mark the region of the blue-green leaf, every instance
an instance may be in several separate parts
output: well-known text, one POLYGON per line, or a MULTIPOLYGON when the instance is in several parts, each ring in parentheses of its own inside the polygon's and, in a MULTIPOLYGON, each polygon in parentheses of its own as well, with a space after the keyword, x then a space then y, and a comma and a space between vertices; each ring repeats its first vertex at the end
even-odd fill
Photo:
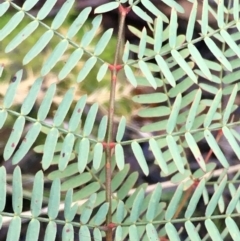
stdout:
POLYGON ((60 10, 58 11, 56 16, 55 16, 51 25, 51 29, 54 29, 55 30, 59 28, 62 24, 66 18, 75 1, 73 0, 67 0, 69 1, 65 1, 60 10))
POLYGON ((23 116, 19 116, 17 120, 16 120, 12 129, 12 131, 6 145, 4 149, 4 153, 3 154, 4 160, 8 160, 12 155, 17 146, 18 143, 22 135, 23 130, 25 123, 25 118, 23 116))
POLYGON ((80 29, 88 18, 89 15, 92 9, 91 7, 86 7, 88 8, 83 9, 78 16, 74 21, 70 27, 69 28, 67 33, 66 38, 72 39, 79 31, 80 29))
POLYGON ((23 29, 10 41, 5 49, 5 52, 8 53, 15 49, 18 45, 19 45, 26 39, 36 30, 39 25, 39 22, 36 20, 35 20, 30 23, 23 29))
POLYGON ((48 112, 49 112, 56 89, 56 83, 52 83, 54 84, 51 84, 47 91, 43 100, 40 106, 38 111, 37 118, 40 121, 44 121, 47 116, 48 112))
POLYGON ((0 41, 1 41, 7 36, 17 27, 24 17, 24 12, 22 11, 17 12, 15 15, 14 14, 11 18, 4 26, 0 31, 0 41))
POLYGON ((55 219, 57 216, 59 211, 60 199, 60 188, 61 186, 60 181, 59 179, 55 179, 52 184, 49 197, 48 210, 48 215, 50 219, 55 219))
POLYGON ((12 203, 13 211, 16 215, 20 215, 22 211, 23 205, 23 193, 22 182, 22 178, 21 171, 19 166, 17 166, 14 170, 13 175, 13 179, 12 184, 13 188, 12 193, 12 203))
POLYGON ((83 81, 95 65, 97 61, 97 58, 94 56, 93 56, 87 60, 79 73, 77 78, 77 82, 79 82, 83 81))
POLYGON ((109 29, 106 31, 104 33, 98 42, 95 47, 94 54, 95 55, 97 56, 101 54, 104 50, 108 44, 111 38, 113 33, 113 29, 111 29, 113 28, 109 29))
POLYGON ((68 41, 64 39, 58 44, 52 52, 50 56, 49 56, 47 60, 44 64, 41 70, 41 75, 45 76, 45 75, 49 73, 51 69, 55 66, 59 59, 60 59, 67 49, 69 43, 68 41))
POLYGON ((57 1, 58 0, 47 0, 44 4, 39 11, 37 15, 37 19, 42 20, 48 15, 53 8, 57 1))
POLYGON ((61 80, 65 78, 77 64, 81 58, 83 54, 83 49, 79 48, 75 50, 69 57, 66 63, 61 70, 58 75, 58 78, 61 80))
POLYGON ((50 41, 54 35, 53 30, 48 30, 48 31, 44 33, 34 45, 25 56, 23 59, 23 65, 26 65, 28 63, 40 53, 46 46, 50 41))
POLYGON ((118 2, 111 2, 103 4, 95 9, 94 13, 96 14, 105 13, 113 10, 117 8, 118 8, 120 3, 118 2))
POLYGON ((10 108, 13 103, 14 98, 16 94, 17 88, 22 78, 23 70, 19 70, 11 79, 9 86, 5 95, 4 98, 3 104, 4 108, 10 108))
POLYGON ((75 139, 74 135, 72 133, 68 133, 64 140, 60 155, 60 157, 58 165, 60 171, 63 171, 66 167, 69 161, 70 157, 72 153, 74 143, 75 139))
POLYGON ((29 222, 26 236, 26 241, 38 241, 40 229, 40 224, 39 220, 33 219, 29 222))
POLYGON ((70 88, 66 93, 55 114, 53 120, 54 126, 59 126, 63 123, 64 119, 66 116, 72 103, 74 96, 74 88, 70 88))
POLYGON ((10 223, 8 230, 6 241, 10 241, 19 240, 20 236, 21 226, 21 218, 18 216, 14 216, 10 223))
POLYGON ((89 139, 85 138, 83 138, 80 143, 79 145, 78 156, 78 169, 81 174, 84 170, 87 164, 89 152, 90 150, 90 144, 89 139))
POLYGON ((153 21, 151 17, 139 7, 135 5, 132 7, 133 12, 139 17, 145 21, 151 23, 153 23, 153 21))
POLYGON ((142 170, 146 176, 149 174, 149 169, 144 156, 143 151, 140 145, 135 141, 133 141, 131 145, 133 152, 142 170))
POLYGON ((59 134, 59 132, 57 128, 52 128, 49 132, 46 139, 44 146, 42 162, 42 166, 45 171, 50 165, 53 159, 53 157, 59 134))
POLYGON ((83 135, 85 136, 89 136, 91 134, 93 127, 96 117, 98 110, 98 104, 96 103, 92 105, 88 113, 84 126, 83 131, 83 135))
POLYGON ((42 126, 39 122, 35 122, 37 123, 34 123, 23 140, 20 146, 14 155, 12 159, 12 162, 13 164, 17 164, 19 161, 23 159, 23 158, 27 153, 37 138, 41 130, 42 126))
POLYGON ((43 188, 44 186, 43 173, 42 171, 38 171, 36 175, 35 175, 32 192, 31 199, 31 210, 33 217, 38 217, 41 213, 42 204, 43 196, 43 188))

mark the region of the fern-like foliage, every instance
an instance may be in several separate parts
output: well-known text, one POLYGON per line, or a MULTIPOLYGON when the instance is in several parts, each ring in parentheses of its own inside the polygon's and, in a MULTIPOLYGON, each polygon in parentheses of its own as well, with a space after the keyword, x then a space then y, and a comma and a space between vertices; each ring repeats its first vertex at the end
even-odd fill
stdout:
MULTIPOLYGON (((223 1, 217 1, 216 7, 207 0, 201 3, 195 0, 191 2, 192 6, 185 34, 178 34, 179 17, 185 10, 177 1, 161 1, 171 9, 171 15, 167 16, 149 0, 121 0, 109 2, 95 9, 91 29, 78 39, 76 35, 90 17, 92 9, 88 7, 81 11, 63 35, 59 30, 74 4, 74 0, 66 0, 50 25, 45 23, 45 19, 54 6, 57 0, 47 0, 35 16, 31 11, 39 0, 26 0, 21 7, 7 0, 0 4, 0 18, 12 8, 12 17, 0 31, 0 41, 4 40, 13 30, 17 33, 5 47, 6 54, 24 46, 24 41, 35 33, 41 25, 44 30, 43 35, 31 46, 26 46, 26 52, 21 64, 26 67, 30 61, 37 61, 38 55, 49 45, 51 52, 43 64, 39 64, 39 75, 32 85, 19 109, 14 108, 14 99, 23 78, 23 69, 17 71, 10 81, 9 86, 0 105, 0 128, 3 128, 10 115, 14 120, 12 130, 4 148, 3 157, 5 161, 11 160, 12 165, 19 164, 41 135, 43 145, 35 145, 34 151, 42 155, 41 164, 44 171, 53 168, 46 178, 41 170, 35 175, 30 198, 31 203, 29 211, 23 211, 23 200, 26 195, 23 188, 21 170, 18 166, 13 170, 12 185, 8 184, 8 175, 4 166, 0 167, 0 227, 9 226, 6 241, 19 240, 22 223, 28 222, 26 237, 28 241, 38 240, 41 223, 47 223, 44 240, 55 240, 58 225, 63 225, 62 240, 73 240, 77 229, 78 240, 102 240, 111 228, 115 240, 223 240, 230 237, 234 240, 238 240, 239 236, 238 226, 240 189, 235 186, 239 183, 239 165, 235 166, 224 151, 224 147, 219 140, 222 135, 226 140, 224 145, 229 147, 240 160, 239 135, 236 128, 239 123, 232 115, 238 107, 235 103, 239 89, 238 76, 240 49, 237 43, 240 39, 239 16, 239 0, 230 1, 226 7, 223 1), (75 101, 76 86, 71 86, 65 93, 56 110, 52 111, 51 107, 58 88, 57 82, 49 86, 35 116, 30 114, 35 104, 45 78, 57 64, 61 66, 58 76, 59 82, 63 80, 76 68, 83 57, 86 61, 75 78, 76 83, 88 81, 87 77, 92 70, 96 69, 96 80, 101 81, 109 70, 112 74, 112 82, 116 81, 118 70, 123 69, 126 81, 123 85, 130 85, 134 88, 150 89, 150 91, 133 96, 132 101, 142 106, 138 114, 143 120, 139 132, 147 132, 144 137, 126 141, 124 137, 128 124, 125 116, 116 121, 116 134, 110 144, 106 141, 111 132, 112 115, 103 115, 99 122, 97 118, 99 109, 98 103, 89 104, 87 94, 75 101), (127 15, 131 10, 138 17, 145 21, 146 25, 141 31, 132 26, 128 26, 131 33, 139 40, 137 45, 127 40, 120 58, 122 64, 107 63, 101 56, 106 49, 113 34, 113 29, 105 29, 94 48, 90 47, 102 23, 102 14, 119 8, 120 15, 127 15), (137 186, 138 172, 130 172, 130 165, 126 163, 126 145, 130 147, 141 169, 146 176, 150 174, 149 166, 141 145, 147 141, 156 163, 161 169, 160 177, 167 177, 169 181, 150 186, 145 183, 137 186), (195 45, 203 41, 214 58, 208 59, 195 45), (5 212, 6 196, 11 188, 13 212, 5 212), (199 145, 204 142, 215 156, 215 162, 207 156, 199 145), (108 179, 106 160, 111 150, 111 180, 108 179), (47 179, 52 181, 49 195, 45 193, 44 183, 47 179), (24 18, 31 20, 22 30, 17 28, 24 18), (54 48, 48 44, 52 38, 57 38, 58 43, 54 48), (200 27, 200 34, 196 39, 194 36, 197 23, 200 27), (225 228, 221 228, 215 221, 221 219, 225 222, 225 228), (209 25, 209 17, 216 19, 214 27, 209 25), (111 189, 111 200, 107 200, 109 181, 111 189), (66 54, 70 55, 64 64, 62 58, 66 54), (64 215, 63 219, 58 216, 63 209, 64 215), (202 226, 208 231, 202 236, 202 226), (213 98, 206 98, 206 93, 210 93, 213 98), (201 210, 197 207, 203 202, 201 210), (112 223, 108 222, 110 213, 112 223), (47 210, 41 207, 47 205, 47 210)), ((0 64, 0 76, 4 71, 4 66, 0 64)), ((112 91, 110 101, 115 97, 112 91)), ((118 52, 121 43, 116 46, 118 52)))

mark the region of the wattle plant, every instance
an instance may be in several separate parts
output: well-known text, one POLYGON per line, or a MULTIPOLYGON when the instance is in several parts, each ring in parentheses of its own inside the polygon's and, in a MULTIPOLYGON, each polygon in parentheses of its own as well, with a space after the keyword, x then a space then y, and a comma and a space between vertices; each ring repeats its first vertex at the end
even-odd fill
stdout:
POLYGON ((240 190, 238 186, 239 180, 240 139, 238 113, 238 103, 240 56, 239 42, 240 38, 239 0, 227 1, 227 7, 223 1, 189 1, 186 6, 190 8, 188 22, 183 33, 178 31, 186 5, 172 0, 162 0, 163 7, 169 9, 170 17, 151 0, 119 0, 106 3, 94 9, 88 7, 79 12, 68 26, 64 25, 74 5, 74 0, 66 0, 52 20, 47 17, 58 0, 47 0, 38 11, 31 11, 39 0, 26 0, 22 7, 8 0, 4 0, 0 5, 0 73, 3 98, 0 102, 0 126, 2 134, 11 125, 11 131, 7 137, 3 135, 0 144, 4 146, 0 170, 0 240, 15 241, 21 238, 27 241, 42 240, 93 240, 97 241, 144 240, 239 240, 240 190), (102 14, 117 10, 120 15, 116 41, 112 29, 102 29, 102 14), (128 26, 136 41, 125 40, 125 19, 132 12, 146 24, 141 30, 133 26, 128 26), (154 168, 160 168, 156 178, 158 183, 150 185, 143 182, 143 176, 153 176, 148 159, 149 152, 154 158, 154 168), (14 54, 21 59, 21 66, 6 85, 12 67, 8 63, 14 54), (25 174, 23 164, 35 166, 40 162, 41 168, 34 174, 25 174), (139 115, 138 125, 132 124, 129 110, 139 115), (33 150, 38 153, 35 161, 25 157, 33 150), (109 43, 114 44, 114 55, 108 54, 109 43), (147 143, 150 147, 146 152, 142 145, 147 143), (138 171, 132 171, 134 165, 140 166, 138 171), (32 68, 34 78, 27 72, 32 68), (130 130, 138 134, 129 135, 130 130), (9 209, 9 198, 13 204, 9 209))

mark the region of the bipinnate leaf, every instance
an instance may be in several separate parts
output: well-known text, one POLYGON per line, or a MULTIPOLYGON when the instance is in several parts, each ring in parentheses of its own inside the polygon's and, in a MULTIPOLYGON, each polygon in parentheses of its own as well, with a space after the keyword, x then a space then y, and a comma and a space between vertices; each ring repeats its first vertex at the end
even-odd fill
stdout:
POLYGON ((27 97, 25 98, 21 107, 21 114, 24 115, 28 115, 29 113, 32 109, 34 105, 37 98, 37 97, 42 85, 43 79, 42 77, 41 77, 37 79, 31 87, 31 88, 28 93, 27 97))
POLYGON ((173 49, 174 49, 176 45, 177 35, 177 25, 178 27, 177 20, 177 13, 175 9, 173 7, 171 11, 171 16, 169 26, 169 46, 173 49))
POLYGON ((210 131, 206 129, 204 132, 204 135, 207 142, 213 152, 216 156, 217 158, 224 168, 228 168, 229 166, 229 164, 225 156, 219 146, 217 142, 214 137, 210 131))
POLYGON ((19 240, 20 236, 21 228, 21 218, 18 216, 14 216, 11 221, 9 226, 7 236, 6 241, 19 240))
MULTIPOLYGON (((41 213, 42 204, 43 196, 43 190, 44 186, 43 177, 43 173, 42 171, 38 171, 36 175, 35 175, 32 192, 31 201, 31 210, 33 217, 38 217, 41 213)), ((37 226, 39 224, 34 223, 33 226, 37 226)))
POLYGON ((157 84, 155 79, 148 67, 146 63, 142 60, 141 59, 138 63, 139 67, 152 87, 155 89, 157 88, 157 84))
POLYGON ((171 134, 176 126, 177 120, 181 106, 182 97, 181 94, 178 94, 176 98, 172 107, 171 113, 168 119, 167 126, 166 125, 166 130, 168 134, 171 134))
POLYGON ((178 145, 175 140, 173 136, 169 135, 168 134, 166 138, 168 146, 168 147, 171 154, 174 162, 179 172, 183 174, 185 170, 184 168, 184 164, 183 159, 181 156, 181 152, 180 154, 178 145))
POLYGON ((108 120, 108 116, 106 115, 105 114, 102 118, 98 127, 98 131, 97 138, 99 142, 103 141, 106 135, 107 131, 108 120))
POLYGON ((228 230, 233 240, 236 241, 239 239, 240 233, 238 226, 234 220, 230 217, 228 217, 225 219, 225 223, 228 230))
MULTIPOLYGON (((197 207, 197 205, 202 195, 204 187, 205 187, 205 183, 206 183, 205 179, 202 179, 198 184, 192 196, 191 197, 190 202, 188 204, 185 214, 185 218, 190 218, 193 214, 197 207)), ((191 224, 188 225, 191 226, 191 224)))
POLYGON ((148 204, 148 208, 147 210, 146 217, 147 221, 153 221, 156 216, 157 212, 157 210, 159 203, 161 197, 162 189, 160 184, 158 184, 152 193, 151 196, 150 200, 148 204))
POLYGON ((87 20, 90 13, 92 9, 91 7, 86 7, 88 8, 83 9, 76 18, 68 29, 68 31, 66 35, 66 38, 72 39, 79 31, 86 21, 87 20))
POLYGON ((0 4, 0 17, 3 16, 10 6, 10 3, 8 2, 4 2, 0 4))
POLYGON ((74 109, 69 121, 68 126, 69 126, 68 129, 70 132, 74 132, 77 128, 78 127, 81 120, 82 114, 86 104, 87 96, 88 95, 83 95, 77 102, 74 109))
POLYGON ((102 159, 103 155, 103 147, 102 143, 98 143, 94 146, 93 153, 93 168, 96 170, 98 170, 101 164, 102 159))
POLYGON ((57 227, 56 229, 57 224, 53 221, 50 221, 47 226, 44 237, 44 241, 51 241, 55 240, 57 232, 57 227))
POLYGON ((167 235, 168 235, 169 240, 179 241, 181 240, 179 235, 176 229, 173 224, 169 222, 170 223, 166 223, 165 227, 167 235))
POLYGON ((78 149, 78 170, 81 174, 83 172, 86 167, 88 159, 90 148, 90 143, 88 138, 83 138, 80 143, 78 149))
POLYGON ((175 79, 174 78, 165 61, 160 55, 156 55, 155 58, 160 69, 164 75, 168 83, 172 85, 171 86, 175 87, 176 85, 175 79))
POLYGON ((197 12, 198 8, 198 1, 194 1, 192 7, 190 16, 188 21, 186 33, 186 41, 189 42, 191 41, 193 36, 195 23, 196 21, 197 12))
POLYGON ((103 63, 101 67, 99 69, 97 76, 97 81, 99 81, 99 82, 103 79, 107 72, 109 65, 107 63, 103 63))
POLYGON ((135 141, 133 141, 131 145, 133 152, 142 170, 146 176, 149 174, 149 169, 144 156, 143 151, 140 145, 135 141))
POLYGON ((3 154, 4 160, 8 160, 12 155, 16 148, 22 135, 25 124, 25 119, 23 116, 19 116, 15 122, 13 127, 12 130, 12 131, 5 147, 4 150, 3 154))
POLYGON ((183 7, 175 1, 171 0, 162 0, 165 4, 172 8, 174 8, 177 12, 182 13, 184 13, 185 12, 183 7))
POLYGON ((206 164, 201 152, 193 136, 190 132, 186 132, 185 134, 185 138, 191 151, 197 162, 203 171, 206 171, 206 164))
POLYGON ((67 0, 69 1, 65 1, 61 8, 56 15, 53 20, 51 25, 51 29, 57 30, 63 23, 65 20, 67 16, 75 1, 73 0, 67 0))
POLYGON ((153 21, 151 17, 139 7, 135 5, 132 7, 133 12, 140 18, 147 22, 152 23, 153 23, 153 21))
POLYGON ((140 190, 137 195, 135 199, 134 200, 131 212, 130 217, 131 222, 135 223, 139 217, 142 203, 144 199, 144 193, 143 189, 140 189, 140 190))
POLYGON ((138 178, 138 173, 136 172, 134 172, 130 174, 127 178, 125 182, 125 185, 122 185, 120 189, 117 191, 117 195, 120 200, 122 200, 127 196, 129 192, 136 182, 138 178))
POLYGON ((125 210, 124 203, 122 200, 119 200, 117 207, 116 218, 117 222, 120 223, 123 221, 124 217, 125 210))
POLYGON ((52 184, 50 191, 48 207, 48 217, 52 220, 54 220, 57 216, 59 211, 60 199, 60 192, 61 184, 59 179, 55 179, 52 184))
POLYGON ((38 241, 40 229, 40 224, 39 220, 35 219, 33 219, 29 222, 27 231, 26 236, 26 241, 38 241))
POLYGON ((19 45, 26 39, 38 28, 39 24, 40 23, 36 20, 35 20, 30 23, 23 29, 10 41, 5 49, 5 52, 8 53, 15 49, 19 45))
POLYGON ((232 71, 232 67, 228 60, 226 58, 223 54, 222 52, 217 46, 214 42, 213 40, 208 37, 205 37, 204 40, 209 49, 218 60, 219 62, 223 64, 223 65, 227 70, 232 71))
POLYGON ((106 47, 109 43, 110 39, 112 38, 113 30, 112 28, 104 32, 97 44, 96 44, 94 52, 94 55, 97 56, 101 54, 102 54, 106 47))
POLYGON ((94 12, 95 14, 104 13, 111 11, 119 7, 119 2, 108 2, 110 3, 106 3, 96 8, 94 12))
POLYGON ((95 202, 96 202, 97 195, 96 194, 92 194, 89 198, 81 214, 80 219, 81 223, 86 224, 89 220, 93 210, 95 202))
POLYGON ((56 83, 52 83, 54 84, 51 84, 47 91, 43 100, 40 106, 38 111, 37 118, 40 121, 44 121, 47 116, 48 113, 50 109, 54 95, 56 91, 56 83))
POLYGON ((19 12, 18 12, 12 16, 12 17, 8 22, 8 23, 4 25, 4 26, 0 31, 0 41, 1 41, 11 33, 19 24, 23 19, 24 17, 24 13, 25 12, 21 11, 19 12))
POLYGON ((92 105, 88 113, 84 126, 83 131, 83 135, 85 136, 89 136, 91 134, 92 130, 96 117, 98 110, 98 104, 96 103, 92 105))
POLYGON ((158 163, 162 171, 166 174, 170 173, 169 172, 167 164, 163 156, 163 154, 160 147, 159 146, 156 140, 152 138, 149 140, 149 144, 155 158, 157 163, 158 163))
POLYGON ((100 26, 102 19, 102 15, 99 15, 95 17, 92 21, 92 26, 93 26, 91 30, 85 33, 82 38, 80 45, 82 48, 86 48, 92 41, 97 32, 97 31, 100 26))
POLYGON ((169 22, 168 18, 160 11, 158 7, 154 5, 151 1, 147 0, 142 0, 141 2, 144 6, 147 9, 153 14, 157 17, 160 17, 162 20, 163 21, 167 23, 169 22))
POLYGON ((12 106, 17 89, 22 78, 23 72, 23 70, 19 70, 12 78, 11 77, 10 84, 4 97, 3 106, 5 108, 10 108, 12 106))
POLYGON ((2 212, 4 210, 6 202, 6 179, 7 175, 6 170, 4 166, 3 166, 1 167, 0 168, 0 178, 1 176, 0 183, 0 211, 2 212))
POLYGON ((28 11, 32 9, 37 3, 39 0, 26 0, 23 5, 22 8, 24 11, 28 11))
POLYGON ((190 108, 186 122, 185 127, 187 131, 190 131, 192 128, 194 123, 195 117, 196 119, 197 112, 200 102, 202 94, 201 88, 200 90, 199 88, 196 94, 195 93, 194 99, 190 108))
POLYGON ((196 228, 191 221, 186 221, 185 224, 185 228, 187 232, 190 239, 193 240, 200 241, 202 240, 199 235, 196 231, 196 228))
POLYGON ((91 241, 91 235, 89 229, 86 225, 82 225, 79 231, 79 240, 90 241, 91 241))
POLYGON ((64 241, 73 240, 74 238, 74 232, 73 225, 70 223, 66 223, 63 228, 62 231, 62 240, 64 241))
POLYGON ((136 226, 137 225, 131 225, 129 228, 129 237, 131 241, 135 240, 138 241, 140 240, 139 233, 138 235, 138 230, 136 226))
POLYGON ((177 188, 171 200, 168 205, 167 209, 165 213, 165 218, 167 221, 171 220, 174 216, 175 212, 176 212, 180 202, 183 192, 183 183, 180 183, 177 188))
POLYGON ((34 123, 27 133, 22 142, 20 146, 17 150, 13 156, 12 161, 13 164, 16 164, 21 161, 30 149, 33 144, 36 140, 39 135, 39 134, 41 130, 42 126, 39 122, 35 122, 37 123, 34 123))
POLYGON ((72 133, 68 133, 64 140, 62 148, 60 155, 60 157, 58 165, 60 171, 63 171, 66 167, 67 166, 71 156, 75 139, 74 135, 72 133))
POLYGON ((8 116, 8 112, 5 110, 0 110, 0 128, 1 130, 3 126, 6 121, 6 120, 8 116))
POLYGON ((87 60, 79 73, 77 78, 77 82, 80 82, 84 80, 95 65, 97 61, 97 58, 94 56, 93 56, 87 60))
POLYGON ((41 75, 44 76, 48 74, 65 52, 67 50, 69 42, 65 39, 60 42, 59 43, 52 52, 51 54, 46 61, 43 66, 41 70, 41 75))
POLYGON ((229 215, 232 213, 237 206, 239 202, 240 192, 240 185, 237 190, 229 203, 226 210, 226 214, 229 215))
POLYGON ((147 237, 150 239, 148 240, 155 241, 159 240, 159 237, 157 232, 155 228, 152 223, 148 223, 146 226, 147 237))
POLYGON ((55 150, 55 149, 59 135, 59 132, 57 128, 52 128, 47 135, 47 137, 44 146, 42 161, 42 166, 45 171, 50 165, 53 159, 54 154, 55 150))
POLYGON ((219 199, 223 192, 226 185, 227 180, 227 176, 225 176, 222 180, 217 189, 214 193, 206 209, 205 215, 207 216, 205 217, 210 217, 214 211, 218 203, 219 199))
POLYGON ((137 85, 137 81, 135 76, 132 70, 129 66, 130 65, 124 65, 124 71, 128 81, 134 86, 132 87, 136 87, 137 85))
POLYGON ((79 62, 82 57, 84 52, 82 48, 79 48, 75 50, 69 57, 67 61, 61 70, 58 75, 58 78, 61 80, 63 80, 79 62))
POLYGON ((100 208, 99 207, 98 211, 94 217, 93 223, 95 224, 93 225, 99 226, 105 221, 107 213, 108 213, 109 205, 109 203, 105 203, 103 204, 102 204, 100 208))
POLYGON ((44 4, 39 11, 37 15, 37 19, 42 20, 47 17, 47 16, 53 8, 57 1, 58 0, 47 0, 44 4))
POLYGON ((18 166, 14 169, 13 176, 13 180, 12 187, 13 185, 12 196, 12 204, 13 210, 16 215, 20 215, 22 211, 23 205, 23 193, 22 182, 22 178, 21 171, 19 166, 18 166))
POLYGON ((217 241, 223 241, 223 239, 220 234, 217 227, 216 226, 211 219, 206 219, 205 222, 205 226, 208 232, 208 233, 212 240, 217 241))
POLYGON ((174 59, 178 64, 186 73, 193 82, 195 83, 199 82, 197 80, 197 78, 192 70, 189 66, 188 64, 178 51, 174 49, 173 50, 172 48, 171 53, 174 59))
POLYGON ((215 96, 214 100, 212 102, 209 110, 204 121, 204 128, 209 127, 209 126, 213 120, 215 114, 221 103, 222 97, 222 89, 219 89, 218 93, 215 96))
POLYGON ((28 52, 23 59, 23 65, 25 65, 27 64, 41 52, 46 46, 50 41, 53 38, 54 34, 53 30, 49 30, 45 32, 34 45, 28 52))

